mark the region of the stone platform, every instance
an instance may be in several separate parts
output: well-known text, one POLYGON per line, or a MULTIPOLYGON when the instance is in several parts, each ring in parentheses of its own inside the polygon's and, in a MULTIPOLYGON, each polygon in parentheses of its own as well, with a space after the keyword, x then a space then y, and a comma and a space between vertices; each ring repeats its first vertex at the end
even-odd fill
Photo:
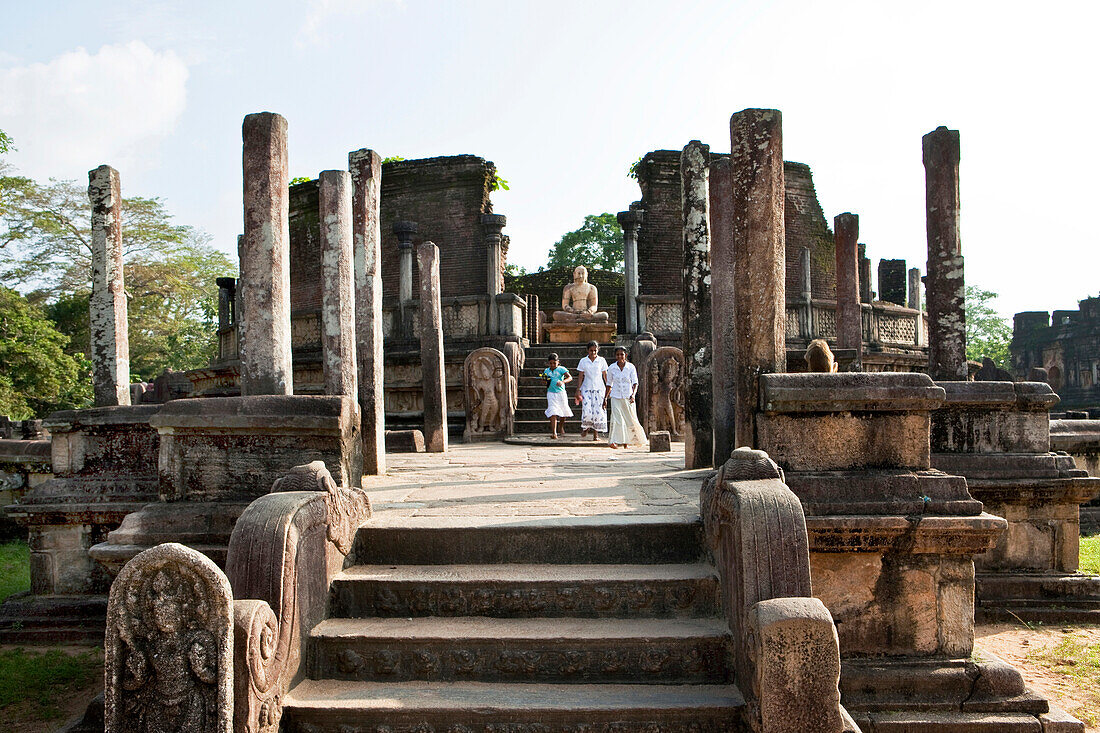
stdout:
POLYGON ((602 344, 609 344, 615 341, 616 325, 612 323, 551 323, 546 325, 549 343, 566 343, 571 344, 581 342, 585 343, 592 340, 596 341, 602 344))

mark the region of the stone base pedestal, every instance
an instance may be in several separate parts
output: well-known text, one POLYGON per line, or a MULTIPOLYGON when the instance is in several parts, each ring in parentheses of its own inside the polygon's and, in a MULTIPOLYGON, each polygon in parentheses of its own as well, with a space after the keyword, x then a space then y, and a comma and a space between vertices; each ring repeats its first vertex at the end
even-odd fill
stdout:
POLYGON ((545 326, 548 334, 549 343, 585 343, 592 340, 602 343, 613 343, 616 335, 616 324, 604 323, 552 323, 545 326))

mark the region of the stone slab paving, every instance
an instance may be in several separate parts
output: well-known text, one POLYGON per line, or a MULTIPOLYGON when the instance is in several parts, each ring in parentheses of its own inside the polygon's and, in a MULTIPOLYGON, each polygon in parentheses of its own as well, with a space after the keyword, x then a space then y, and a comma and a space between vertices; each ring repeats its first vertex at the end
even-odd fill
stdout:
POLYGON ((376 521, 383 522, 401 517, 572 517, 606 515, 634 515, 691 517, 697 515, 699 488, 710 470, 684 470, 683 444, 674 444, 671 453, 649 453, 647 447, 611 450, 605 446, 551 447, 483 443, 451 445, 445 454, 387 454, 388 472, 385 476, 364 476, 363 486, 371 496, 376 521))

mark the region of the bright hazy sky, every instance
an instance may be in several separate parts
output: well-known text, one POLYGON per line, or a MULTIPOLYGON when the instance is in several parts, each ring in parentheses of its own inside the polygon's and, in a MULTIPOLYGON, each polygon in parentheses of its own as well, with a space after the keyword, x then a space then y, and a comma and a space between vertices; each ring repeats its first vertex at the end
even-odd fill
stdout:
POLYGON ((626 170, 642 153, 702 139, 718 152, 729 151, 728 116, 748 106, 783 110, 785 159, 809 163, 827 219, 847 210, 860 214, 861 236, 873 260, 899 256, 924 269, 925 245, 921 136, 942 123, 961 131, 962 240, 969 282, 1000 293, 999 310, 1075 308, 1077 300, 1100 292, 1100 237, 1095 221, 1100 192, 1100 137, 1097 133, 1100 2, 669 2, 331 0, 240 2, 125 0, 103 2, 4 2, 0 79, 0 127, 14 137, 19 150, 8 159, 28 176, 86 180, 87 171, 104 162, 119 168, 125 195, 161 196, 180 222, 206 229, 219 247, 233 254, 241 222, 240 120, 249 112, 271 110, 289 119, 291 177, 346 167, 346 152, 363 147, 409 158, 470 153, 494 160, 512 191, 494 193, 494 210, 507 215, 513 262, 535 269, 559 235, 580 225, 586 213, 623 211, 640 193, 626 170))

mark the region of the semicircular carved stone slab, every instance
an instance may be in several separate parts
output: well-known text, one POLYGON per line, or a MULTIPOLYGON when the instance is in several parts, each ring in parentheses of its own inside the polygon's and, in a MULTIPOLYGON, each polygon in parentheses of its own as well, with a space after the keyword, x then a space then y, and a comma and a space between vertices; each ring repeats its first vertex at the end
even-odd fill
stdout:
POLYGON ((685 360, 682 350, 676 347, 666 346, 658 348, 648 355, 642 368, 645 372, 645 426, 647 433, 651 434, 655 431, 667 430, 674 439, 682 440, 684 433, 684 418, 685 360))
POLYGON ((233 684, 232 594, 228 578, 209 558, 190 548, 176 543, 165 543, 142 552, 125 565, 111 587, 108 604, 106 650, 105 730, 109 733, 189 733, 193 731, 231 733, 233 713, 233 684))
POLYGON ((472 441, 500 439, 511 433, 518 393, 507 356, 497 349, 485 347, 477 349, 468 355, 463 366, 466 412, 466 424, 464 439, 468 442, 472 441))

